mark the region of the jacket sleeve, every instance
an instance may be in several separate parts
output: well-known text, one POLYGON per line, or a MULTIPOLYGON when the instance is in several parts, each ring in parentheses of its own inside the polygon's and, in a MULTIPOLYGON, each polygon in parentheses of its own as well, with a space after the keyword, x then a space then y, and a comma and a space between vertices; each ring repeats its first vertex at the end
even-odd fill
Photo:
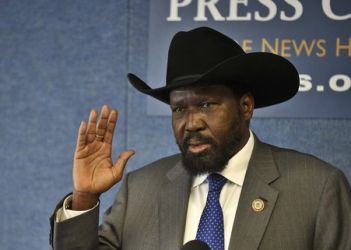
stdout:
POLYGON ((117 250, 121 249, 121 242, 127 195, 126 180, 122 185, 118 193, 117 198, 111 207, 106 211, 103 222, 100 227, 98 226, 99 222, 99 206, 83 214, 70 219, 65 220, 61 222, 56 222, 56 213, 62 206, 64 200, 67 196, 58 204, 50 220, 51 227, 50 238, 50 245, 52 250, 97 250, 95 249, 103 250, 117 250))
POLYGON ((128 199, 128 180, 129 174, 127 174, 119 190, 116 198, 114 202, 110 208, 105 212, 102 223, 99 228, 98 232, 99 240, 99 250, 118 250, 122 249, 122 238, 123 230, 125 223, 126 212, 128 199))
POLYGON ((99 210, 98 206, 90 211, 83 214, 70 219, 65 220, 61 222, 56 222, 56 215, 58 210, 63 207, 63 202, 67 195, 63 200, 59 202, 53 214, 50 219, 51 228, 50 235, 50 243, 51 249, 56 250, 84 249, 88 250, 93 249, 97 249, 98 241, 98 232, 99 210))
POLYGON ((343 173, 339 171, 335 171, 326 181, 323 192, 321 196, 317 215, 315 228, 314 249, 325 250, 329 249, 340 250, 351 249, 351 190, 350 185, 343 173))

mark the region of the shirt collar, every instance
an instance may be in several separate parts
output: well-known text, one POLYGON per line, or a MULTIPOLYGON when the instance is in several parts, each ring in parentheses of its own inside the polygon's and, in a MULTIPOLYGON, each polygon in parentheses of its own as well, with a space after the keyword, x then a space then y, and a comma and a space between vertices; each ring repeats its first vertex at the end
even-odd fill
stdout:
MULTIPOLYGON (((250 135, 248 140, 244 147, 228 161, 228 163, 224 170, 219 173, 226 178, 231 182, 236 184, 242 187, 244 180, 245 176, 252 153, 254 145, 254 137, 250 129, 250 135)), ((199 185, 204 182, 209 174, 205 172, 205 174, 198 175, 194 177, 192 186, 193 188, 199 185)))

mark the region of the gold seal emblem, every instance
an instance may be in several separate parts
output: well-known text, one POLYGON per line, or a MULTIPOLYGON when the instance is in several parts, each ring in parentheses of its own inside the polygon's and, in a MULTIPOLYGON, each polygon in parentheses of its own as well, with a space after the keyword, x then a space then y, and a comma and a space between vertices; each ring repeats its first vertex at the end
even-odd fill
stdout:
POLYGON ((252 209, 256 212, 260 212, 264 209, 265 205, 264 201, 262 199, 258 198, 259 199, 255 199, 252 203, 252 209))

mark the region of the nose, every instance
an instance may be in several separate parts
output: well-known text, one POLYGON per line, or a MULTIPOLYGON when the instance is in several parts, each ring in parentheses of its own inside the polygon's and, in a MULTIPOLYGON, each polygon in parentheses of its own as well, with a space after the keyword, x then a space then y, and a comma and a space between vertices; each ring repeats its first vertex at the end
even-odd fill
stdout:
POLYGON ((202 131, 205 127, 205 123, 199 113, 193 110, 189 110, 188 114, 187 114, 186 119, 185 130, 188 132, 202 131))

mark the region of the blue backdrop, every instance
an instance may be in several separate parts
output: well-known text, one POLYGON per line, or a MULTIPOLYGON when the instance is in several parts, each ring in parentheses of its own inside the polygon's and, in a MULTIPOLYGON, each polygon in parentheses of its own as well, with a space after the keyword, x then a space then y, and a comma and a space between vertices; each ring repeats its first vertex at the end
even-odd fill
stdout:
MULTIPOLYGON (((127 166, 128 172, 162 156, 177 152, 170 125, 170 119, 166 116, 150 116, 146 114, 146 97, 133 89, 126 80, 126 72, 133 72, 146 80, 147 66, 149 23, 149 1, 141 0, 75 0, 34 0, 30 1, 0 0, 0 131, 1 135, 0 150, 1 175, 0 180, 0 245, 3 250, 48 249, 49 216, 57 202, 62 196, 71 191, 71 166, 77 131, 81 120, 87 119, 90 108, 97 108, 106 103, 120 110, 120 118, 115 139, 114 156, 122 149, 133 148, 137 153, 127 166)), ((319 119, 255 118, 252 123, 252 128, 261 139, 280 146, 292 148, 311 153, 341 168, 351 181, 351 119, 319 119)), ((118 186, 102 196, 102 211, 111 203, 118 186)))

